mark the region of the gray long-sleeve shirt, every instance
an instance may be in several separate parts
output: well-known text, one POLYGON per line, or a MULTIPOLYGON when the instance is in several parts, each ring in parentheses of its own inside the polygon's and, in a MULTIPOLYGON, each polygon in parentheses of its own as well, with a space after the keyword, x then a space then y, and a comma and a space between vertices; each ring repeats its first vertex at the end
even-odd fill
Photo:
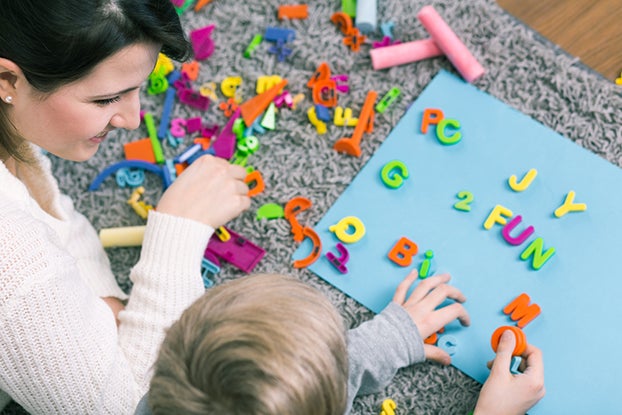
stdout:
POLYGON ((356 328, 348 331, 349 374, 348 387, 348 402, 346 414, 350 412, 355 396, 378 392, 389 384, 399 369, 425 360, 423 341, 417 327, 404 308, 395 303, 391 302, 380 314, 356 328))

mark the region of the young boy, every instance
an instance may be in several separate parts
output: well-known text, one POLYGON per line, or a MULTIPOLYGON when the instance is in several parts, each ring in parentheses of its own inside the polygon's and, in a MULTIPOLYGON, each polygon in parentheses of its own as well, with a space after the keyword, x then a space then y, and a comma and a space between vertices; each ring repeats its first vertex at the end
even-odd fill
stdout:
MULTIPOLYGON (((183 313, 182 317, 168 331, 157 360, 149 394, 140 403, 136 414, 148 414, 147 400, 152 414, 289 414, 308 415, 349 413, 355 395, 380 391, 390 382, 398 369, 428 359, 444 364, 450 364, 450 357, 439 348, 424 344, 422 340, 457 318, 464 325, 469 325, 469 316, 461 303, 466 300, 459 290, 447 284, 449 276, 441 275, 423 279, 406 299, 409 288, 417 279, 417 272, 413 270, 397 288, 392 302, 372 320, 346 332, 342 318, 328 300, 315 289, 291 277, 263 274, 249 276, 212 288, 183 313), (449 305, 438 307, 448 299, 456 300, 449 305)), ((509 366, 515 337, 505 334, 500 342, 496 362, 480 396, 475 414, 523 414, 543 396, 542 361, 538 350, 530 345, 525 356, 528 368, 523 375, 510 375, 509 366)))

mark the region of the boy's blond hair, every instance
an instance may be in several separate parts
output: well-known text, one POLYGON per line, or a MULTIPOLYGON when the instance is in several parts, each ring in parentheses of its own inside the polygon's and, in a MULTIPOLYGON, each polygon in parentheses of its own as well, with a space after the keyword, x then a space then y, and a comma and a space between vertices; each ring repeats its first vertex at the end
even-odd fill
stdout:
POLYGON ((168 331, 157 360, 148 399, 153 414, 294 414, 298 415, 343 414, 346 408, 348 365, 344 323, 337 311, 327 299, 315 289, 293 278, 280 275, 258 274, 231 281, 210 289, 183 313, 180 319, 168 331))

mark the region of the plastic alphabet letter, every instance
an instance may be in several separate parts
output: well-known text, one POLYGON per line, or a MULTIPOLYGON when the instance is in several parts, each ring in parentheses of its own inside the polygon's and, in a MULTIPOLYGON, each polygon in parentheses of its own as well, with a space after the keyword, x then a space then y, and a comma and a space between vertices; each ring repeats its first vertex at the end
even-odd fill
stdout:
POLYGON ((453 336, 449 335, 443 335, 438 339, 437 346, 449 354, 450 356, 455 354, 458 347, 458 343, 457 339, 453 336))
POLYGON ((357 242, 365 235, 365 227, 361 220, 354 216, 348 216, 343 218, 336 224, 329 227, 329 230, 334 233, 337 238, 341 241, 349 244, 357 242))
POLYGON ((187 75, 190 80, 195 81, 198 77, 200 69, 200 64, 195 60, 193 60, 193 61, 185 63, 182 64, 181 71, 187 75))
POLYGON ((307 87, 313 89, 316 83, 319 81, 329 80, 331 76, 331 72, 330 68, 326 62, 322 62, 318 67, 315 72, 313 76, 311 77, 307 83, 307 87))
POLYGON ((546 252, 543 253, 543 246, 544 242, 542 238, 540 237, 536 239, 521 253, 520 258, 525 261, 531 256, 533 256, 532 261, 532 267, 534 270, 538 270, 553 256, 556 251, 554 247, 549 248, 546 252))
POLYGON ((491 338, 491 347, 496 354, 497 349, 501 336, 506 330, 510 330, 515 336, 516 340, 516 344, 511 356, 519 356, 525 351, 527 346, 527 342, 526 337, 523 331, 519 328, 515 326, 501 326, 494 331, 491 338))
POLYGON ((348 271, 346 265, 349 259, 349 253, 346 247, 341 243, 337 243, 336 246, 338 253, 339 251, 339 257, 335 256, 332 252, 327 252, 325 255, 330 262, 337 270, 343 274, 346 274, 348 271))
POLYGON ((384 184, 389 188, 396 189, 402 186, 404 182, 409 176, 408 167, 401 161, 397 160, 393 160, 384 165, 381 171, 381 178, 384 184))
POLYGON ((314 106, 308 108, 307 114, 308 118, 312 125, 314 125, 317 131, 317 133, 321 135, 326 133, 327 132, 327 128, 326 123, 325 123, 318 119, 314 106))
POLYGON ((351 17, 347 14, 343 12, 335 12, 330 19, 332 23, 336 25, 338 29, 342 32, 342 34, 346 36, 350 34, 354 28, 351 17))
POLYGON ((299 213, 308 209, 312 206, 312 202, 308 199, 300 196, 293 198, 287 202, 284 208, 284 216, 289 222, 292 229, 291 230, 295 242, 300 242, 304 239, 303 228, 298 221, 296 217, 299 213))
POLYGON ((429 125, 432 124, 436 125, 444 119, 444 115, 441 109, 437 109, 428 108, 424 110, 423 115, 421 127, 421 132, 426 135, 429 125))
POLYGON ((223 80, 220 85, 221 91, 225 97, 231 98, 235 97, 238 88, 242 83, 242 79, 239 75, 234 77, 228 77, 223 80))
POLYGON ((520 245, 528 239, 534 232, 534 226, 529 226, 521 233, 516 237, 512 237, 510 234, 518 224, 522 221, 522 215, 518 215, 504 226, 502 230, 502 235, 505 240, 510 244, 515 246, 520 245))
POLYGON ((273 75, 271 76, 261 76, 257 79, 256 88, 256 93, 261 94, 266 91, 278 84, 282 81, 281 77, 277 75, 273 75))
POLYGON ((431 261, 434 255, 433 251, 432 250, 428 250, 424 253, 425 258, 420 267, 419 273, 419 277, 422 279, 426 278, 429 276, 431 267, 431 261))
POLYGON ((352 108, 343 108, 338 105, 335 109, 333 123, 338 126, 347 126, 354 127, 358 122, 358 118, 352 117, 352 108))
POLYGON ((526 293, 522 293, 514 299, 503 309, 503 313, 510 316, 512 320, 517 322, 517 327, 523 328, 541 313, 541 309, 539 305, 534 303, 530 305, 531 299, 526 293))
POLYGON ((460 128, 460 122, 454 119, 449 119, 445 118, 438 123, 436 130, 436 135, 438 139, 442 144, 447 145, 453 145, 458 143, 462 138, 462 134, 458 131, 460 128), (450 136, 446 136, 445 131, 448 126, 455 130, 454 134, 450 136))
POLYGON ((255 170, 247 175, 244 181, 249 187, 248 196, 253 197, 261 193, 265 190, 265 184, 263 180, 262 176, 258 170, 255 170), (254 183, 253 187, 251 185, 254 183))
POLYGON ((518 180, 516 175, 512 175, 508 180, 508 185, 509 183, 510 188, 516 192, 521 192, 527 189, 536 177, 537 175, 537 170, 532 167, 525 175, 520 182, 516 181, 518 180))
POLYGON ((570 212, 579 211, 584 211, 587 209, 587 205, 584 203, 574 203, 575 195, 575 191, 571 191, 567 194, 563 203, 560 207, 555 210, 554 214, 558 219, 570 212))
POLYGON ((264 37, 260 34, 256 34, 253 38, 250 43, 247 47, 243 55, 246 59, 250 58, 253 52, 262 41, 264 37))
POLYGON ((382 403, 380 415, 395 415, 395 411, 394 411, 397 407, 396 403, 391 399, 385 399, 382 403))
POLYGON ((389 259, 397 264, 402 267, 408 267, 412 262, 412 258, 417 254, 418 250, 417 244, 411 241, 405 237, 401 237, 398 241, 392 248, 388 254, 389 259))
POLYGON ((488 217, 485 221, 483 226, 486 230, 490 230, 495 223, 499 223, 500 224, 505 225, 507 221, 505 217, 511 218, 513 214, 511 210, 501 205, 496 205, 491 212, 488 217))
POLYGON ((308 257, 300 260, 296 260, 293 264, 294 268, 300 268, 307 267, 314 263, 319 257, 321 253, 322 247, 321 240, 317 234, 313 229, 305 226, 302 230, 302 235, 310 239, 313 244, 312 250, 308 257))

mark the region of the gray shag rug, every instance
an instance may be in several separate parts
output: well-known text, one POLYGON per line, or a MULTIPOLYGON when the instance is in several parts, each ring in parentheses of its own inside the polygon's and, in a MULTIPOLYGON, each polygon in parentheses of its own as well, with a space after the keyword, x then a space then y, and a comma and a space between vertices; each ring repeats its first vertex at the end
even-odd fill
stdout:
MULTIPOLYGON (((251 209, 229 224, 231 228, 265 249, 267 253, 255 271, 292 274, 324 292, 341 312, 349 326, 354 326, 372 317, 372 313, 307 270, 294 270, 291 257, 296 248, 286 219, 256 220, 256 210, 266 202, 283 205, 294 196, 307 196, 314 204, 305 214, 308 226, 317 223, 387 136, 406 110, 441 68, 456 73, 448 59, 440 57, 376 72, 372 69, 369 54, 370 44, 363 44, 361 52, 355 53, 342 43, 343 35, 329 19, 342 6, 340 1, 316 0, 309 3, 309 17, 305 20, 278 21, 277 7, 288 2, 275 0, 213 1, 198 12, 188 9, 181 16, 186 32, 214 23, 215 53, 203 63, 195 87, 209 81, 220 83, 227 76, 241 76, 244 82, 240 90, 244 99, 254 96, 256 78, 263 75, 279 75, 289 80, 288 88, 293 94, 304 93, 307 98, 294 110, 280 110, 276 130, 259 136, 260 148, 248 161, 263 174, 267 189, 253 200, 251 209), (334 141, 351 132, 351 128, 329 125, 327 134, 320 136, 308 121, 306 111, 312 101, 306 83, 322 61, 328 62, 333 74, 348 74, 350 93, 339 95, 339 105, 349 107, 357 114, 369 89, 375 89, 381 98, 392 87, 399 87, 403 95, 383 114, 377 114, 373 133, 363 135, 361 158, 336 153, 332 148, 334 141), (263 42, 248 60, 242 55, 254 34, 262 34, 270 25, 291 28, 297 32, 291 55, 282 61, 268 51, 269 43, 263 42)), ((503 11, 493 0, 448 0, 431 2, 487 70, 476 86, 611 162, 622 167, 622 98, 619 87, 590 70, 503 11)), ((400 370, 390 386, 380 393, 356 398, 352 414, 378 414, 384 399, 390 397, 398 404, 397 414, 466 414, 474 408, 481 385, 454 368, 425 363, 400 370)), ((143 224, 127 203, 131 190, 117 187, 113 177, 108 178, 97 192, 87 192, 88 186, 100 171, 123 158, 123 144, 147 136, 145 126, 136 131, 118 131, 103 144, 98 154, 87 163, 73 163, 53 158, 54 168, 62 190, 73 198, 78 209, 88 217, 96 229, 143 224)), ((415 15, 421 7, 430 3, 417 0, 383 0, 378 2, 378 21, 395 23, 395 39, 410 41, 429 37, 415 15)), ((139 257, 139 248, 117 248, 107 250, 121 287, 130 292, 129 270, 139 257)), ((205 113, 176 103, 173 117, 203 116, 203 122, 224 125, 227 119, 214 103, 205 113)), ((145 201, 155 205, 163 187, 158 178, 147 173, 145 201)), ((143 109, 154 112, 158 124, 164 96, 143 94, 143 109)), ((243 273, 225 264, 214 282, 237 278, 243 273)), ((23 410, 13 402, 2 414, 24 414, 23 410)), ((169 159, 180 151, 164 144, 164 152, 169 159)), ((379 30, 371 39, 381 40, 379 30)))

